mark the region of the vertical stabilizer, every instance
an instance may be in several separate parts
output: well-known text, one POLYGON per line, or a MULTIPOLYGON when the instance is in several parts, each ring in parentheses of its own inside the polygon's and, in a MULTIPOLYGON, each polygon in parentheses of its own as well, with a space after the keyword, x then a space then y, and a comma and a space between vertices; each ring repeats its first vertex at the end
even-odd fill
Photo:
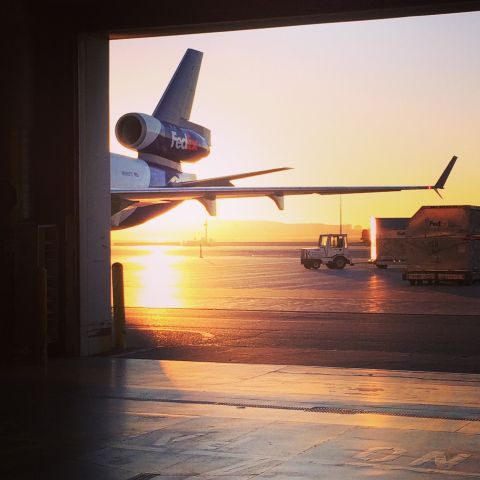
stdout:
POLYGON ((196 88, 198 77, 203 55, 203 53, 192 49, 188 49, 176 70, 168 86, 154 111, 153 116, 160 120, 162 120, 176 124, 182 124, 181 120, 189 120, 196 88))

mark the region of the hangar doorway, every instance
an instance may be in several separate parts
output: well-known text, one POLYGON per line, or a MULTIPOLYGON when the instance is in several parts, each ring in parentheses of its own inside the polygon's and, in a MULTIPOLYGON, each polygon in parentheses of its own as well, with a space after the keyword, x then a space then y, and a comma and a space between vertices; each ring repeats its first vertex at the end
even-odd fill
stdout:
MULTIPOLYGON (((148 78, 151 74, 155 77, 157 66, 152 66, 152 59, 157 56, 151 52, 139 51, 138 54, 143 56, 145 60, 145 64, 143 68, 138 68, 141 62, 133 63, 133 58, 126 62, 129 65, 135 65, 134 71, 135 73, 135 82, 131 83, 131 91, 136 92, 135 95, 142 99, 141 102, 136 105, 132 105, 122 110, 117 112, 117 118, 120 115, 130 111, 140 111, 148 114, 151 113, 162 91, 163 86, 166 85, 166 81, 162 82, 154 81, 153 83, 152 78, 148 78), (154 86, 149 94, 147 99, 145 95, 146 88, 144 87, 149 83, 154 86), (138 79, 138 72, 142 72, 144 78, 138 79), (139 86, 143 84, 143 88, 139 86)), ((156 308, 161 307, 158 302, 159 298, 163 295, 169 294, 172 295, 171 283, 165 282, 162 277, 165 276, 171 280, 174 276, 175 268, 167 269, 161 266, 160 262, 155 266, 153 260, 149 266, 155 268, 150 268, 149 274, 143 277, 143 283, 150 294, 150 298, 145 298, 149 296, 145 294, 142 304, 137 304, 138 307, 147 307, 156 308)), ((365 116, 365 120, 364 124, 371 130, 367 135, 360 135, 363 139, 374 138, 379 138, 377 134, 379 132, 383 134, 382 141, 384 141, 386 137, 386 133, 390 133, 392 138, 396 135, 398 138, 398 133, 395 129, 395 123, 390 124, 393 128, 388 132, 384 125, 379 125, 379 123, 384 123, 383 120, 387 117, 384 115, 376 115, 371 105, 365 105, 361 112, 364 116, 366 111, 369 117, 365 116)), ((249 119, 250 123, 247 128, 243 129, 239 128, 237 129, 227 128, 226 125, 230 120, 228 114, 224 114, 222 118, 226 120, 223 123, 224 129, 212 128, 214 144, 216 150, 218 147, 218 142, 222 142, 222 138, 218 137, 220 131, 220 136, 226 136, 230 130, 240 132, 244 132, 248 131, 249 133, 256 132, 260 132, 259 137, 262 133, 267 138, 276 138, 272 135, 265 135, 266 128, 261 129, 261 124, 256 124, 256 128, 252 128, 253 120, 249 119)), ((144 244, 149 241, 156 242, 161 242, 165 240, 165 235, 166 231, 169 227, 168 223, 172 220, 173 216, 177 214, 177 209, 171 214, 173 215, 167 214, 169 221, 161 224, 165 229, 158 229, 158 236, 155 240, 152 236, 152 231, 148 236, 137 238, 144 244)), ((374 35, 372 34, 371 42, 374 44, 381 47, 377 50, 371 49, 364 49, 370 52, 377 64, 377 69, 381 70, 386 63, 378 60, 381 56, 381 53, 389 49, 384 45, 380 45, 380 42, 373 40, 374 35)), ((204 214, 202 209, 194 202, 188 202, 189 205, 185 204, 185 209, 191 212, 191 216, 195 218, 198 225, 202 223, 203 216, 204 214)), ((391 100, 398 100, 397 95, 393 87, 395 85, 395 78, 390 78, 391 82, 384 81, 382 77, 376 75, 374 85, 378 85, 379 89, 381 85, 388 85, 390 90, 391 100)), ((427 148, 438 148, 441 150, 446 150, 450 151, 450 148, 443 148, 445 145, 441 148, 439 146, 440 142, 435 138, 431 141, 425 141, 425 136, 429 134, 428 128, 424 129, 425 135, 420 137, 421 136, 416 135, 417 139, 423 143, 423 147, 424 149, 426 144, 430 146, 427 148)), ((401 157, 405 156, 405 150, 399 148, 397 152, 392 152, 389 158, 389 169, 402 164, 401 157)), ((235 91, 244 101, 248 109, 248 100, 254 98, 243 93, 246 89, 246 84, 242 85, 236 85, 232 91, 235 91)), ((205 308, 212 308, 219 305, 219 303, 213 303, 208 304, 208 296, 201 298, 201 303, 197 298, 201 295, 197 295, 195 305, 204 307, 205 308)), ((218 156, 215 163, 222 168, 224 168, 223 162, 226 157, 230 159, 234 156, 232 151, 229 156, 227 151, 224 151, 223 154, 218 156)), ((337 108, 336 110, 338 113, 340 102, 339 96, 331 99, 332 101, 328 106, 328 112, 335 112, 335 105, 337 108)), ((211 122, 205 121, 205 117, 199 114, 197 109, 192 119, 201 123, 205 122, 208 127, 212 127, 211 122)), ((334 170, 334 168, 324 164, 321 162, 322 158, 319 154, 314 157, 318 159, 319 166, 325 166, 324 170, 330 175, 334 170)), ((163 306, 175 307, 179 307, 179 306, 188 308, 191 304, 176 302, 174 298, 169 304, 163 304, 163 306)), ((430 110, 425 107, 424 112, 418 111, 407 121, 411 124, 411 118, 424 118, 430 110)), ((230 166, 230 171, 221 171, 221 173, 234 173, 236 168, 245 167, 238 162, 233 162, 230 166)), ((243 144, 259 145, 255 141, 253 135, 246 135, 243 144)), ((216 84, 225 85, 227 82, 219 76, 217 79, 213 79, 214 81, 209 83, 209 87, 212 88, 211 86, 216 84)), ((391 113, 393 112, 396 117, 397 123, 399 115, 397 111, 393 111, 391 107, 392 103, 386 103, 386 109, 385 113, 391 113)), ((330 25, 322 25, 321 28, 327 30, 333 29, 334 27, 347 29, 348 25, 334 25, 336 26, 330 25)), ((325 106, 325 101, 322 94, 323 91, 332 91, 332 90, 318 89, 321 93, 314 99, 323 101, 322 105, 325 106)), ((403 26, 409 22, 416 23, 416 19, 404 19, 396 21, 403 26)), ((226 96, 224 97, 225 103, 229 103, 227 104, 233 107, 234 101, 231 94, 230 97, 226 96)), ((226 265, 221 274, 226 272, 231 278, 232 274, 232 270, 230 267, 231 264, 226 265)), ((363 170, 363 174, 367 169, 364 167, 371 161, 371 154, 369 157, 357 171, 363 170)), ((453 75, 449 75, 447 80, 444 74, 444 81, 449 82, 453 80, 457 81, 456 73, 453 75)), ((275 213, 275 210, 272 205, 265 199, 266 208, 268 208, 269 212, 275 213)), ((361 80, 359 79, 354 87, 365 94, 366 90, 360 87, 361 80)), ((197 281, 197 285, 204 287, 206 281, 202 282, 202 277, 198 274, 197 281)), ((381 175, 379 175, 380 181, 384 174, 385 168, 372 168, 373 171, 381 171, 381 175)), ((353 117, 352 104, 348 104, 349 117, 345 116, 345 117, 350 119, 353 117)), ((219 210, 225 211, 224 210, 228 201, 223 202, 219 201, 219 210)), ((138 41, 146 44, 153 43, 156 39, 143 39, 138 41)), ((430 21, 440 20, 440 17, 433 17, 429 19, 417 19, 419 23, 423 20, 430 21)), ((310 75, 318 85, 320 84, 319 75, 310 75)), ((349 79, 353 77, 353 75, 345 75, 343 80, 348 79, 347 83, 348 88, 350 88, 350 83, 349 79)), ((196 101, 196 108, 201 107, 202 101, 201 95, 196 101)), ((196 47, 203 51, 203 47, 199 47, 193 42, 189 45, 184 45, 184 47, 196 47)), ((267 279, 269 274, 273 276, 271 273, 265 271, 260 273, 258 269, 259 276, 264 275, 267 279)), ((168 47, 172 44, 168 43, 169 46, 166 47, 162 50, 169 52, 170 57, 173 49, 168 47)), ((253 209, 247 207, 245 210, 250 217, 254 211, 253 209)), ((177 61, 184 50, 179 50, 175 52, 177 61)), ((304 137, 308 139, 313 139, 318 138, 313 134, 309 134, 304 137)), ((347 169, 352 173, 355 168, 358 168, 358 165, 352 165, 347 169)), ((397 39, 402 41, 398 43, 404 43, 404 35, 399 34, 397 39)), ((230 308, 235 302, 237 305, 241 302, 235 301, 237 300, 232 301, 230 296, 229 300, 230 308)), ((380 22, 378 23, 383 23, 383 27, 386 31, 388 28, 388 21, 380 22)), ((360 122, 357 122, 356 129, 352 128, 348 130, 359 132, 359 126, 360 122)), ((328 201, 322 198, 321 205, 322 207, 326 207, 328 201)), ((326 126, 328 126, 327 122, 323 121, 322 124, 323 128, 323 132, 327 131, 326 126)), ((428 126, 436 125, 433 120, 425 122, 428 126)), ((255 234, 258 238, 261 229, 255 227, 255 234)), ((390 73, 392 77, 399 76, 396 71, 392 70, 390 73)), ((380 145, 383 151, 389 151, 391 150, 384 145, 380 145)), ((298 303, 306 304, 305 299, 298 298, 298 303)), ((212 287, 212 291, 215 287, 222 288, 213 282, 210 284, 212 287)), ((404 177, 406 182, 408 182, 410 178, 416 178, 409 175, 404 177)), ((259 102, 254 105, 259 111, 263 111, 263 109, 259 107, 259 102)), ((305 121, 305 115, 298 115, 293 118, 301 118, 305 121)), ((170 64, 173 68, 176 64, 174 59, 168 63, 170 64)), ((323 141, 322 149, 325 149, 327 145, 328 141, 323 141)), ((298 138, 296 145, 300 145, 302 142, 302 138, 298 138)), ((333 158, 336 156, 325 154, 324 158, 333 158)), ((240 115, 231 114, 231 116, 236 119, 240 118, 240 115)), ((362 59, 357 59, 357 65, 362 65, 362 59)), ((406 196, 404 197, 398 197, 406 202, 409 200, 406 196)), ((379 91, 375 91, 375 96, 380 96, 381 92, 379 91)), ((371 68, 365 68, 370 72, 374 72, 373 68, 374 66, 371 68)), ((142 254, 142 260, 146 259, 148 255, 142 254)), ((171 75, 171 71, 166 71, 165 74, 167 76, 171 75)), ((432 168, 432 172, 437 173, 436 165, 435 168, 432 168)), ((239 292, 239 296, 243 294, 243 292, 240 293, 240 288, 237 288, 237 292, 239 292)), ((330 72, 334 69, 329 69, 331 79, 334 75, 330 72)), ((209 51, 204 58, 208 61, 209 51)), ((419 157, 423 158, 427 156, 420 153, 419 157)), ((444 154, 439 151, 438 158, 439 158, 444 154)), ((126 41, 122 49, 126 50, 126 46, 127 42, 126 41)), ((362 199, 358 199, 359 204, 365 201, 362 199)), ((278 165, 273 164, 271 167, 282 166, 282 164, 278 165)), ((176 229, 178 225, 172 225, 172 229, 176 229)), ((122 77, 122 81, 128 82, 125 77, 122 77)), ((317 119, 319 122, 320 113, 317 113, 317 119)), ((186 240, 192 239, 193 235, 190 237, 185 237, 186 240)), ((368 101, 367 95, 364 95, 364 100, 368 101)), ((258 261, 256 265, 252 265, 252 268, 258 267, 258 261)), ((415 80, 410 80, 411 85, 415 83, 415 80)), ((428 85, 429 93, 433 89, 428 85)), ((208 257, 208 252, 204 251, 205 256, 208 257)), ((263 58, 269 58, 268 55, 263 55, 263 58)), ((245 170, 249 170, 252 166, 248 166, 245 170)), ((455 86, 454 81, 449 85, 455 86)), ((350 157, 354 158, 355 154, 351 154, 350 157)), ((214 176, 214 172, 211 172, 210 176, 214 176)), ((291 114, 291 109, 288 109, 288 113, 291 114)), ((239 58, 235 55, 231 55, 237 59, 239 58)), ((311 55, 307 55, 308 59, 312 57, 311 55)), ((348 164, 345 162, 340 162, 344 165, 348 164)), ((417 97, 422 99, 422 94, 417 97)), ((363 22, 364 25, 371 22, 363 22)), ((215 92, 219 95, 223 92, 215 92)), ((233 142, 227 142, 232 146, 233 142)), ((332 123, 334 118, 330 117, 332 123)), ((369 180, 367 178, 365 182, 366 184, 369 180)), ((238 238, 238 230, 237 229, 236 234, 238 238)), ((336 207, 335 209, 335 215, 337 214, 336 207)), ((342 303, 341 298, 338 304, 342 303)), ((201 79, 204 72, 202 70, 201 79)), ((401 78, 397 78, 397 81, 401 80, 401 78)), ((127 93, 127 89, 125 89, 124 93, 127 93)), ((139 100, 134 99, 134 103, 139 100)), ((283 118, 280 114, 278 118, 283 118)), ((336 143, 337 150, 339 144, 336 143)), ((378 167, 383 167, 380 163, 378 167)), ((371 198, 367 200, 371 203, 371 198)), ((217 61, 220 57, 216 56, 217 61)), ((278 69, 278 71, 283 71, 285 70, 278 69)), ((259 164, 255 167, 260 168, 259 164)), ((288 213, 288 207, 287 210, 284 214, 288 213)), ((391 22, 396 23, 393 19, 391 22)), ((166 59, 167 55, 162 58, 166 59)), ((225 67, 226 62, 222 65, 225 67)), ((408 90, 405 88, 404 93, 408 90)), ((304 122, 307 123, 315 123, 313 122, 304 122)), ((284 291, 287 289, 283 286, 284 291)), ((226 42, 222 42, 223 46, 226 42)), ((332 44, 335 42, 331 42, 328 44, 332 44)), ((148 50, 146 46, 144 50, 148 50)), ((231 69, 227 68, 231 73, 231 69)), ((239 144, 239 148, 243 147, 239 144)), ((315 146, 311 146, 312 150, 315 146)), ((314 165, 312 161, 310 165, 314 165)), ((261 180, 265 182, 269 180, 261 180)), ((298 207, 295 211, 299 211, 298 207)), ((313 234, 311 238, 315 238, 313 234)), ((143 250, 147 250, 146 246, 143 250)), ((203 278, 207 278, 206 274, 203 278)), ((248 56, 253 57, 253 54, 248 56)), ((293 90, 298 91, 298 88, 293 90)), ((449 137, 445 136, 446 140, 449 137)), ((203 292, 206 290, 203 287, 203 292)), ((222 304, 225 305, 225 300, 222 304)), ((279 49, 283 52, 285 50, 279 49)), ((258 302, 254 305, 257 306, 258 302)), ((266 32, 267 35, 270 32, 266 32)), ((273 90, 273 86, 272 88, 269 90, 273 90)), ((205 103, 204 99, 202 103, 205 103)), ((418 102, 420 107, 420 101, 418 102)), ((203 176, 209 176, 208 174, 203 176)), ((285 267, 286 269, 291 267, 285 267)), ((309 280, 305 280, 306 283, 309 280)), ((268 311, 268 308, 264 309, 268 311)), ((127 302, 128 307, 130 306, 127 302)), ((289 203, 291 206, 290 200, 289 203)), ((403 33, 405 31, 399 33, 403 33)), ((210 102, 209 106, 211 106, 210 102)))
MULTIPOLYGON (((81 267, 80 271, 81 283, 81 317, 80 322, 82 335, 81 352, 86 355, 104 349, 109 342, 108 338, 111 333, 109 302, 102 299, 109 299, 110 262, 105 261, 110 254, 108 244, 109 236, 104 225, 109 225, 107 214, 109 200, 105 194, 97 205, 86 193, 80 203, 81 231, 81 267)), ((100 105, 104 105, 108 96, 104 90, 102 95, 97 92, 92 95, 80 95, 80 106, 79 110, 80 126, 86 130, 81 136, 79 144, 80 156, 80 188, 90 185, 99 191, 104 188, 103 192, 108 192, 108 172, 99 172, 97 160, 108 158, 108 146, 95 144, 95 140, 109 122, 90 123, 85 120, 100 105)), ((86 93, 95 89, 95 82, 90 74, 95 71, 97 59, 109 57, 105 39, 90 37, 82 40, 85 49, 80 61, 84 71, 80 74, 79 83, 86 93)), ((104 79, 108 77, 108 72, 101 70, 104 79)))

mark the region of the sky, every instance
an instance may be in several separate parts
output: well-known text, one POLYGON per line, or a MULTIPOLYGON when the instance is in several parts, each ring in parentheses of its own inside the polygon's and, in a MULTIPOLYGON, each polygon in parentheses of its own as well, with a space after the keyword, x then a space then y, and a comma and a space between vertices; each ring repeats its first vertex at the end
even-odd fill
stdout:
MULTIPOLYGON (((422 205, 457 204, 480 204, 480 54, 480 12, 202 34, 111 41, 110 46, 110 144, 113 152, 135 156, 135 152, 123 148, 114 137, 114 125, 119 117, 128 112, 152 113, 187 47, 205 52, 190 120, 212 130, 212 154, 195 164, 184 166, 184 170, 197 174, 199 178, 284 166, 293 167, 290 171, 236 181, 238 186, 304 186, 429 184, 434 183, 454 153, 459 158, 440 200, 432 191, 345 195, 341 198, 343 223, 368 227, 370 217, 410 217, 422 205)), ((339 197, 313 196, 285 197, 285 211, 278 211, 269 198, 217 200, 217 218, 208 221, 220 227, 223 220, 264 220, 292 223, 339 223, 339 197)), ((113 236, 119 239, 153 236, 161 239, 166 229, 179 225, 201 231, 206 211, 197 201, 190 201, 145 225, 113 236)))

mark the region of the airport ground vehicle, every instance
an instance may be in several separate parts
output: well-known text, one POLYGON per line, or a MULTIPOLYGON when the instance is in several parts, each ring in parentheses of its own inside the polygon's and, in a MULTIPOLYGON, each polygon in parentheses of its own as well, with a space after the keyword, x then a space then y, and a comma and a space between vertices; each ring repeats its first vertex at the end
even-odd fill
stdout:
POLYGON ((308 269, 317 269, 323 264, 332 269, 343 269, 348 264, 354 266, 349 254, 347 236, 346 234, 323 234, 319 236, 318 248, 301 248, 301 264, 308 269))
POLYGON ((376 265, 377 268, 384 269, 390 266, 403 266, 406 262, 406 231, 410 218, 372 218, 371 223, 371 230, 372 234, 371 243, 370 262, 376 265))
POLYGON ((406 268, 403 274, 403 279, 408 280, 411 284, 451 282, 470 283, 480 280, 480 206, 458 205, 452 206, 422 206, 411 219, 406 232, 406 268))

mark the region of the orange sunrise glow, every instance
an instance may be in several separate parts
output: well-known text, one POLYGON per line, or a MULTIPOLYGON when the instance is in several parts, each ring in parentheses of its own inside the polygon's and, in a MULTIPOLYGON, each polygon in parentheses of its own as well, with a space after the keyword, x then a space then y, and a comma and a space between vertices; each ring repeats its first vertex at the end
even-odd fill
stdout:
MULTIPOLYGON (((116 142, 113 128, 117 119, 126 112, 151 112, 155 107, 181 57, 188 47, 203 51, 204 55, 191 120, 212 130, 212 148, 210 156, 183 169, 204 178, 246 171, 288 166, 295 170, 236 181, 238 186, 287 185, 362 185, 429 184, 436 180, 452 155, 458 155, 459 160, 448 181, 442 200, 430 191, 359 195, 344 195, 343 200, 343 223, 368 227, 370 217, 409 217, 422 205, 449 204, 478 204, 478 168, 480 141, 477 128, 480 118, 480 59, 477 48, 480 38, 480 12, 468 13, 191 35, 111 41, 111 151, 136 156, 116 142)), ((212 220, 212 227, 226 220, 264 220, 289 223, 338 224, 338 197, 313 196, 285 198, 285 211, 278 211, 269 198, 218 201, 216 218, 212 220)), ((205 215, 205 209, 196 201, 188 201, 165 215, 126 232, 113 232, 112 240, 152 238, 162 240, 166 229, 183 229, 182 237, 190 238, 201 230, 205 215)))

